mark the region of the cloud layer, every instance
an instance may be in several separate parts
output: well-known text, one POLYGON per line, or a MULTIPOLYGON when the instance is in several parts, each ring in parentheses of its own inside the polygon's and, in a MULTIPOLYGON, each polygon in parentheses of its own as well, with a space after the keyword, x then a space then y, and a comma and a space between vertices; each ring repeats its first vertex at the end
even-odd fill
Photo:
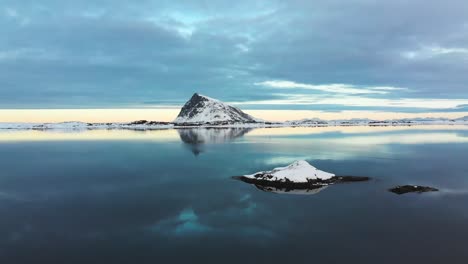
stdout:
POLYGON ((0 5, 0 61, 0 108, 117 107, 133 107, 159 105, 180 105, 195 91, 248 107, 293 109, 295 104, 301 104, 303 108, 330 110, 355 109, 399 109, 403 111, 424 111, 428 109, 460 111, 468 105, 468 20, 466 13, 468 3, 462 0, 436 1, 374 1, 368 0, 328 1, 206 1, 184 2, 164 1, 85 0, 73 3, 55 0, 33 1, 4 0, 0 5))

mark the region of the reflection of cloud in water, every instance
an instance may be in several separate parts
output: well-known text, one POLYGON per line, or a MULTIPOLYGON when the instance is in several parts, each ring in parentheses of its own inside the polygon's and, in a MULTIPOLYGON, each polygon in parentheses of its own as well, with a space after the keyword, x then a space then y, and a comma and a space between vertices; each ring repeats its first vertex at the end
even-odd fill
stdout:
POLYGON ((432 192, 429 194, 436 195, 468 195, 468 190, 464 189, 459 189, 443 188, 439 188, 439 191, 437 192, 432 192))
POLYGON ((461 137, 468 137, 468 131, 463 131, 465 130, 461 131, 457 131, 457 135, 461 137))
POLYGON ((211 230, 211 228, 200 223, 197 215, 192 208, 188 208, 181 211, 177 217, 169 219, 164 220, 151 227, 151 230, 157 232, 168 234, 177 235, 184 235, 197 234, 207 232, 211 230))
MULTIPOLYGON (((457 133, 453 132, 442 132, 440 133, 428 133, 406 134, 381 135, 377 136, 357 136, 348 138, 344 138, 330 139, 330 141, 343 144, 354 145, 377 144, 385 145, 386 144, 430 144, 453 143, 468 143, 468 138, 461 136, 457 133)), ((328 141, 329 139, 324 140, 328 141)))
POLYGON ((397 127, 376 127, 366 126, 344 127, 291 127, 269 128, 198 128, 176 129, 152 130, 143 131, 127 130, 103 130, 67 131, 49 130, 45 131, 31 130, 0 130, 0 142, 7 141, 56 141, 77 140, 81 141, 92 140, 137 140, 160 141, 166 142, 181 139, 188 144, 193 144, 216 143, 225 142, 249 133, 248 137, 250 142, 255 138, 268 138, 278 136, 319 135, 326 135, 332 133, 344 134, 345 137, 359 134, 363 135, 368 134, 394 132, 402 131, 397 134, 404 134, 410 132, 416 134, 424 134, 428 131, 439 131, 436 133, 450 133, 454 134, 457 131, 458 138, 450 138, 451 142, 459 140, 466 142, 468 126, 464 125, 419 125, 421 126, 397 127))
POLYGON ((301 160, 306 160, 310 159, 310 156, 274 156, 276 157, 269 158, 264 160, 264 163, 268 165, 274 165, 281 164, 281 165, 293 163, 294 161, 301 160))
POLYGON ((421 131, 421 132, 433 130, 442 131, 452 131, 456 130, 463 131, 468 131, 468 125, 418 125, 416 126, 346 126, 338 126, 316 127, 289 127, 267 128, 256 129, 248 135, 252 137, 257 136, 281 136, 304 135, 335 133, 346 134, 348 135, 359 134, 378 133, 395 132, 401 131, 402 133, 406 132, 415 131, 413 132, 421 131))
POLYGON ((179 214, 178 219, 179 223, 174 230, 175 234, 180 235, 188 234, 193 233, 198 233, 205 232, 210 230, 210 227, 206 226, 203 225, 198 222, 198 217, 193 210, 194 209, 185 209, 179 214))
POLYGON ((249 134, 241 144, 249 144, 257 151, 263 153, 267 153, 269 157, 257 157, 256 161, 263 164, 272 165, 288 164, 295 160, 301 159, 305 160, 328 159, 340 160, 341 159, 358 158, 371 159, 393 159, 395 150, 394 145, 412 145, 435 144, 468 143, 468 137, 457 131, 437 132, 416 132, 409 133, 378 134, 366 135, 343 135, 328 137, 316 137, 308 139, 307 137, 296 138, 280 137, 252 136, 249 134))
POLYGON ((269 238, 276 236, 270 229, 260 226, 252 225, 250 220, 256 213, 259 208, 257 204, 252 199, 250 194, 246 194, 239 199, 233 206, 228 207, 218 210, 207 212, 201 215, 197 214, 192 208, 185 208, 176 216, 165 219, 149 227, 149 231, 167 236, 190 236, 213 235, 250 236, 258 239, 269 238), (248 224, 238 224, 244 220, 248 221, 248 224))
MULTIPOLYGON (((396 144, 431 144, 454 143, 468 143, 468 137, 463 132, 451 131, 445 132, 423 132, 383 134, 377 135, 341 135, 333 137, 327 137, 313 138, 315 141, 328 144, 338 144, 343 146, 370 145, 379 144, 377 145, 396 144)), ((250 135, 245 143, 278 143, 286 140, 293 145, 295 138, 287 138, 277 137, 273 142, 271 137, 250 137, 250 135), (253 140, 250 138, 256 138, 253 140)), ((302 140, 305 138, 300 138, 297 140, 302 140)))
POLYGON ((208 144, 212 144, 228 142, 243 136, 247 133, 253 129, 249 128, 190 128, 188 129, 179 129, 177 130, 182 141, 189 146, 190 150, 196 155, 197 155, 204 151, 203 145, 208 144))
POLYGON ((37 130, 15 130, 11 131, 7 130, 0 130, 0 142, 5 141, 82 141, 104 141, 113 140, 111 141, 120 140, 137 140, 160 141, 168 142, 169 141, 177 141, 178 138, 177 133, 174 129, 166 129, 162 130, 149 130, 145 131, 127 130, 95 130, 75 131, 47 130, 43 131, 37 130))

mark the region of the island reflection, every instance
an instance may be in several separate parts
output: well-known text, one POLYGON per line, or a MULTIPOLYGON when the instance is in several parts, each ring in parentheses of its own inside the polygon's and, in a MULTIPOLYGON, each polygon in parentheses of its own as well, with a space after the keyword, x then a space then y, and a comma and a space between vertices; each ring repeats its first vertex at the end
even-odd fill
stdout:
POLYGON ((45 141, 142 141, 172 142, 179 141, 192 145, 229 142, 244 136, 249 141, 253 139, 257 142, 266 141, 270 142, 272 138, 283 138, 289 136, 320 138, 320 142, 335 143, 345 145, 351 145, 388 144, 392 143, 407 144, 448 143, 464 143, 468 142, 467 132, 468 126, 460 125, 449 126, 443 125, 428 125, 426 126, 402 127, 371 127, 367 126, 345 127, 303 127, 255 128, 197 128, 175 129, 145 130, 141 131, 131 130, 106 129, 98 130, 71 130, 67 131, 57 130, 28 130, 0 129, 0 142, 45 141))
POLYGON ((317 194, 327 188, 329 186, 321 186, 316 188, 306 189, 292 189, 282 188, 268 187, 259 185, 255 185, 255 187, 262 191, 279 194, 284 194, 305 195, 313 195, 317 194))
POLYGON ((243 136, 252 130, 251 128, 191 128, 187 129, 178 129, 177 131, 179 134, 180 138, 185 144, 192 152, 196 156, 203 152, 205 144, 212 144, 229 142, 234 140, 243 136))

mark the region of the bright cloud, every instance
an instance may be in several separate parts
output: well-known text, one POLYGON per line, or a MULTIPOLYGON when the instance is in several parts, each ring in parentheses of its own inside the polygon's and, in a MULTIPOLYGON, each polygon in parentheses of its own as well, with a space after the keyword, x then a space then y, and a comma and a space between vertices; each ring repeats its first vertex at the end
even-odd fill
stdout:
POLYGON ((385 86, 360 86, 349 84, 328 84, 320 85, 301 83, 284 80, 273 80, 254 83, 256 85, 276 89, 293 89, 314 90, 324 92, 320 94, 312 94, 274 93, 281 99, 269 100, 263 100, 240 103, 238 104, 253 104, 276 105, 338 105, 346 107, 380 107, 403 108, 445 109, 455 109, 464 105, 468 104, 468 99, 461 99, 413 98, 400 98, 396 99, 369 97, 371 94, 380 95, 384 95, 398 91, 408 91, 408 88, 385 86))
POLYGON ((348 84, 323 84, 319 85, 311 84, 299 83, 291 81, 283 80, 273 80, 271 81, 258 82, 254 84, 258 86, 263 86, 272 88, 289 89, 303 89, 314 90, 331 93, 348 94, 386 94, 390 91, 395 90, 404 90, 407 88, 393 87, 379 86, 373 87, 359 86, 348 84))
POLYGON ((407 51, 402 53, 402 57, 409 59, 426 59, 442 55, 456 54, 463 55, 468 55, 468 48, 449 48, 437 46, 429 46, 427 47, 423 47, 417 50, 407 51))
POLYGON ((442 109, 455 109, 468 104, 468 99, 447 99, 427 98, 423 99, 415 98, 388 99, 382 98, 373 98, 361 96, 353 96, 349 95, 339 96, 323 96, 321 95, 317 96, 306 94, 275 94, 281 97, 283 97, 283 99, 242 102, 234 102, 235 104, 256 105, 336 105, 358 107, 379 107, 402 108, 442 109))

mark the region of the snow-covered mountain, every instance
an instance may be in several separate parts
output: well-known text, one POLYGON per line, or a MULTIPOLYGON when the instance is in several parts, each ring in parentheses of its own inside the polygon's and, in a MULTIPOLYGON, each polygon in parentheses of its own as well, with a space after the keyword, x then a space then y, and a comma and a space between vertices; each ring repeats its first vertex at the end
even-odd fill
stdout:
POLYGON ((256 123, 257 119, 245 113, 238 108, 226 104, 218 100, 195 93, 187 103, 182 108, 178 116, 173 122, 175 124, 204 124, 208 123, 212 124, 233 123, 256 123))

